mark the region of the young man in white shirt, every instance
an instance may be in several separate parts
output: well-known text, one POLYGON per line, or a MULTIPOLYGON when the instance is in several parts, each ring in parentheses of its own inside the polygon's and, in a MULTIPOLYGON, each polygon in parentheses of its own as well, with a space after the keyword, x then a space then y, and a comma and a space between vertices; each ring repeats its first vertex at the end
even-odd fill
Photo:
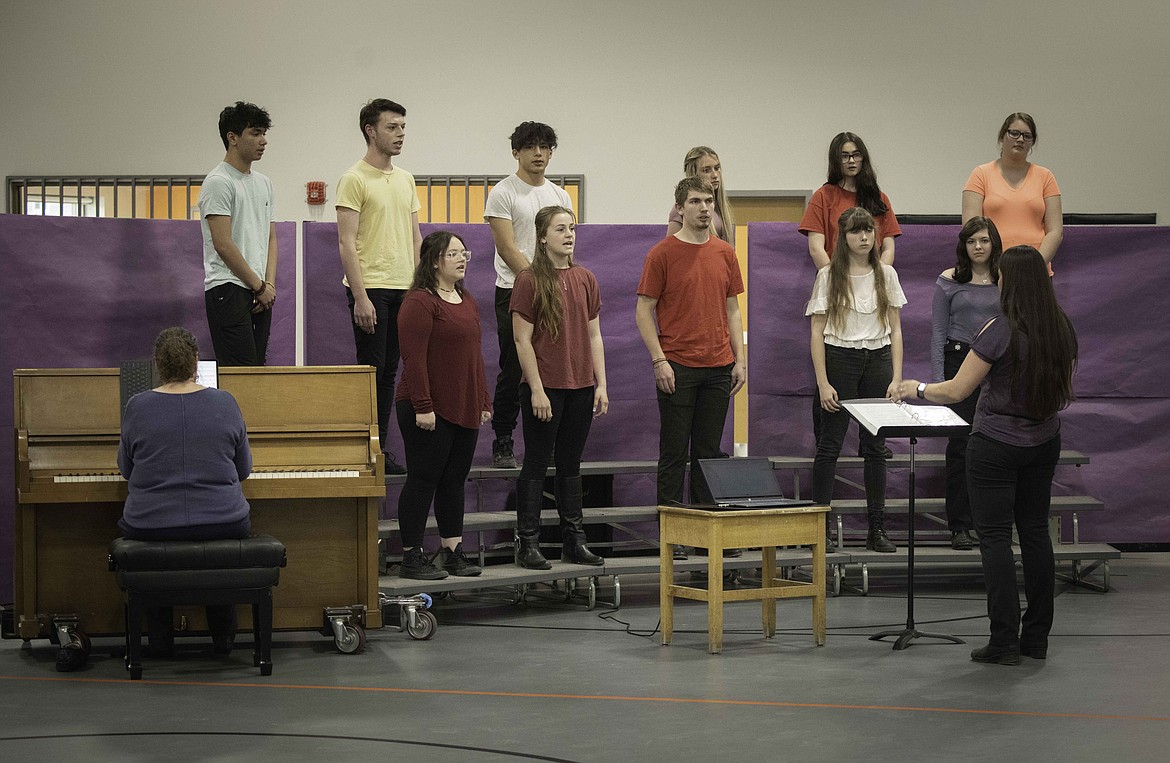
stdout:
POLYGON ((219 131, 226 150, 225 157, 203 180, 198 201, 203 242, 205 308, 216 360, 223 366, 253 366, 265 363, 276 291, 277 244, 274 223, 274 196, 271 180, 250 167, 264 155, 271 121, 268 113, 257 105, 240 101, 222 110, 219 119, 219 131))
POLYGON ((512 320, 509 307, 515 275, 529 266, 535 251, 535 215, 543 207, 557 205, 572 209, 571 199, 565 190, 545 178, 546 169, 557 146, 557 134, 548 124, 528 121, 517 126, 510 137, 512 153, 518 164, 516 173, 507 177, 491 190, 486 201, 484 216, 492 231, 495 247, 495 268, 496 272, 495 309, 500 354, 498 375, 493 403, 492 427, 494 434, 492 449, 493 466, 503 468, 517 467, 512 434, 519 416, 519 389, 521 370, 512 331, 512 320))
MULTIPOLYGON (((343 174, 338 184, 336 206, 340 256, 345 275, 343 280, 353 323, 357 363, 375 366, 380 445, 385 452, 389 424, 393 410, 395 377, 400 356, 397 323, 398 312, 417 266, 422 238, 418 218, 420 206, 413 175, 392 162, 401 153, 406 127, 406 109, 394 101, 378 98, 366 103, 359 115, 359 125, 367 146, 366 154, 343 174)), ((384 470, 391 474, 405 474, 405 468, 387 451, 384 470)))

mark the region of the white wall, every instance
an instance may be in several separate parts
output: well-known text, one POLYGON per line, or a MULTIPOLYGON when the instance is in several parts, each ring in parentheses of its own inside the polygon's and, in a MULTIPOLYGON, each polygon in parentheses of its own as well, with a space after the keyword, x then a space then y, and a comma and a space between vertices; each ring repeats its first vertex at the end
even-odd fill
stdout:
POLYGON ((824 180, 827 141, 842 128, 860 133, 870 145, 881 183, 899 213, 958 213, 962 184, 973 165, 995 158, 995 132, 1006 113, 1024 109, 1037 118, 1041 137, 1034 158, 1056 172, 1067 212, 1153 211, 1170 223, 1170 155, 1163 134, 1170 121, 1170 57, 1165 43, 1170 4, 1160 0, 833 1, 743 0, 661 2, 369 0, 191 0, 3 0, 0 11, 0 175, 90 173, 203 174, 223 156, 215 123, 219 109, 236 99, 253 100, 270 110, 275 124, 261 169, 275 180, 280 219, 332 219, 332 209, 304 205, 304 182, 335 179, 364 149, 356 124, 358 108, 370 97, 387 96, 407 105, 409 130, 401 165, 416 173, 507 173, 514 169, 506 137, 524 119, 547 121, 562 138, 550 172, 585 173, 588 222, 638 223, 663 221, 685 150, 701 142, 719 149, 731 190, 813 189, 824 180))

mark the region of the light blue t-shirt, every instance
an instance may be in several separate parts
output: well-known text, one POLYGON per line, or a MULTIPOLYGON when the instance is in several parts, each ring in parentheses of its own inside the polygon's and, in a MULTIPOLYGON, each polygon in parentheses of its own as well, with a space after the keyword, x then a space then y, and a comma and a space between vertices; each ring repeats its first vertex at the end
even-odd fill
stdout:
POLYGON ((225 162, 221 162, 204 178, 198 201, 203 242, 203 254, 205 274, 205 291, 225 283, 233 283, 246 288, 250 288, 232 273, 215 250, 206 217, 210 215, 225 215, 231 218, 232 239, 248 264, 260 279, 264 278, 267 266, 270 228, 274 217, 274 197, 272 184, 268 177, 255 171, 244 174, 225 162))

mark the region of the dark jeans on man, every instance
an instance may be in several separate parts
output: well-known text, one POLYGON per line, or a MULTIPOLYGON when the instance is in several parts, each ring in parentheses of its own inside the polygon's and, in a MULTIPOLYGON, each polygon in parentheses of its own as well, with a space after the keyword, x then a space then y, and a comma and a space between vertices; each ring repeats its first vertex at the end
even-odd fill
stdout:
POLYGON ((408 549, 422 546, 428 512, 433 500, 439 533, 442 538, 454 538, 462 535, 463 529, 465 486, 478 438, 478 429, 467 429, 436 416, 436 428, 432 431, 423 430, 416 425, 415 412, 409 400, 400 400, 395 407, 405 449, 407 478, 399 499, 398 514, 403 548, 408 549))
POLYGON ((670 365, 675 375, 675 393, 667 394, 658 389, 657 394, 660 417, 660 450, 657 479, 657 499, 659 504, 682 503, 685 468, 690 461, 690 502, 706 505, 714 501, 698 463, 699 459, 722 457, 721 444, 730 398, 732 365, 704 368, 687 367, 671 361, 670 365))
MULTIPOLYGON (((862 398, 884 398, 892 378, 892 354, 889 346, 873 350, 847 348, 825 345, 826 376, 830 384, 836 389, 839 401, 862 398)), ((829 504, 832 498, 837 462, 850 421, 850 415, 842 408, 834 413, 822 410, 821 427, 813 469, 812 500, 819 504, 829 504)), ((864 483, 868 512, 884 512, 886 483, 886 462, 884 456, 884 438, 876 438, 864 427, 859 427, 860 450, 864 461, 864 483)))
POLYGON ((512 288, 502 288, 497 286, 495 290, 495 310, 499 348, 499 368, 493 401, 493 416, 491 425, 497 439, 503 436, 510 436, 515 428, 520 409, 520 395, 519 388, 522 372, 516 350, 513 333, 511 312, 509 308, 512 292, 512 288))
POLYGON ((594 387, 574 389, 544 389, 552 407, 552 419, 546 422, 538 420, 532 410, 530 385, 523 383, 519 389, 524 445, 524 457, 520 479, 543 480, 551 458, 555 458, 556 476, 560 478, 579 476, 581 459, 593 418, 594 387))
POLYGON ((398 313, 407 290, 387 289, 366 289, 366 294, 373 304, 376 315, 376 322, 373 333, 368 333, 352 321, 355 302, 352 291, 347 286, 346 291, 356 349, 356 357, 359 364, 375 366, 376 372, 376 390, 380 446, 385 452, 390 418, 394 405, 395 380, 400 356, 397 323, 398 313))
MULTIPOLYGON (((953 532, 973 529, 969 496, 967 487, 966 456, 969 434, 948 438, 945 460, 946 497, 945 503, 949 530, 953 532)), ((968 354, 969 344, 948 339, 944 353, 944 379, 953 379, 968 354)), ((969 397, 948 407, 969 423, 973 423, 980 390, 978 385, 969 397)))
POLYGON ((271 309, 252 314, 254 295, 250 289, 233 283, 224 283, 205 291, 205 307, 215 358, 220 366, 261 366, 265 364, 272 317, 271 309))
POLYGON ((967 452, 968 484, 972 513, 980 539, 980 550, 987 594, 987 609, 990 622, 990 645, 1015 651, 1020 644, 1045 648, 1054 617, 1055 563, 1048 523, 1052 481, 1061 447, 1060 434, 1039 446, 1027 447, 1013 446, 976 433, 970 436, 967 452), (1022 621, 1012 546, 1013 522, 1018 533, 1027 605, 1022 621))

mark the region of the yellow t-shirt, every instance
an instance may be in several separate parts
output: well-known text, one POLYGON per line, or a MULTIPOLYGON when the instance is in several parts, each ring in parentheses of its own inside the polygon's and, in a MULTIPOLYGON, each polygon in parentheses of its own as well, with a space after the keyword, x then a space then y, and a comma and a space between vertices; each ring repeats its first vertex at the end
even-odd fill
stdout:
POLYGON ((365 288, 408 289, 412 281, 414 269, 414 251, 412 215, 421 208, 413 176, 404 169, 396 167, 389 172, 383 172, 361 159, 343 174, 338 184, 336 205, 359 212, 356 245, 360 268, 365 288))

